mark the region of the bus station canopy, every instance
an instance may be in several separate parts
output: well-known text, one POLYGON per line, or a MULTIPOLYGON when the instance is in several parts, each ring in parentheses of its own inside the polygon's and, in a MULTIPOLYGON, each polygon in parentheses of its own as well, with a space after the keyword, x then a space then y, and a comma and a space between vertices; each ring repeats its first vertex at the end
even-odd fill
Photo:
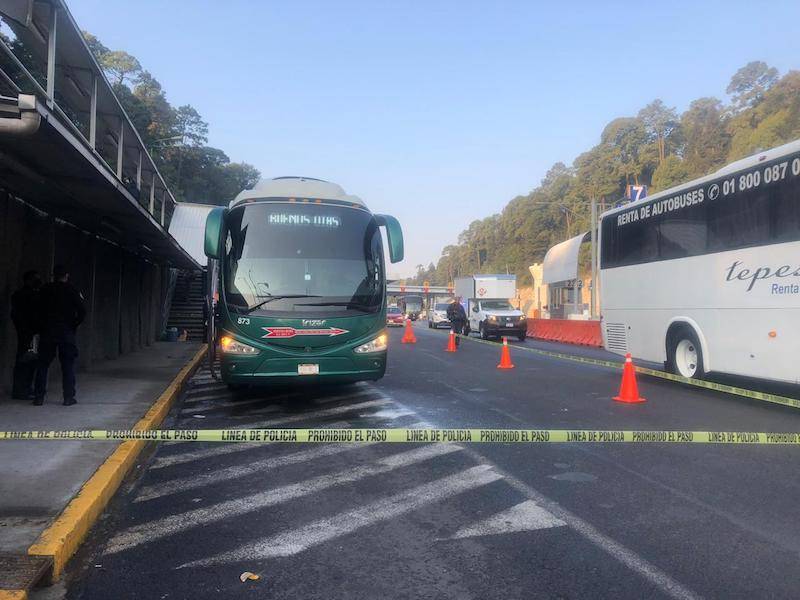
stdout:
POLYGON ((578 258, 580 246, 589 232, 585 232, 558 244, 550 248, 544 257, 543 268, 542 283, 546 284, 550 284, 562 281, 575 280, 578 276, 578 258))

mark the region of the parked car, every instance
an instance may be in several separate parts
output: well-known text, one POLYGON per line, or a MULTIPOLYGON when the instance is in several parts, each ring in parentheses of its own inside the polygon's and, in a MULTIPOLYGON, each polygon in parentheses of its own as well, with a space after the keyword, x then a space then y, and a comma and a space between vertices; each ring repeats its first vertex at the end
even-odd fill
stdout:
POLYGON ((447 317, 447 309, 449 305, 448 303, 436 303, 429 312, 428 317, 428 328, 450 327, 451 324, 447 317))
POLYGON ((386 322, 387 326, 402 326, 405 320, 405 316, 398 306, 389 306, 387 309, 386 322))

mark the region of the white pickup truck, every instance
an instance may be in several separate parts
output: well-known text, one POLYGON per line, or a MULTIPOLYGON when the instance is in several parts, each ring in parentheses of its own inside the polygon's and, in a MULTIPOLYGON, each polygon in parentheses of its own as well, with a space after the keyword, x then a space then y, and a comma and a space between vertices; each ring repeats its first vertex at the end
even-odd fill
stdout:
POLYGON ((511 306, 509 299, 516 295, 516 275, 497 274, 499 275, 477 275, 458 278, 455 281, 455 294, 463 299, 467 303, 468 330, 464 333, 477 332, 484 339, 515 336, 521 341, 525 341, 527 334, 527 320, 523 312, 511 306))

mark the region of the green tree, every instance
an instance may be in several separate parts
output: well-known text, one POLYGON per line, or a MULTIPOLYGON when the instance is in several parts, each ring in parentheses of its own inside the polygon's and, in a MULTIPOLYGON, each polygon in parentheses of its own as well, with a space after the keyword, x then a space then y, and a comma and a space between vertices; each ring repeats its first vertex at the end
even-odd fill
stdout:
POLYGON ((127 82, 133 82, 138 74, 142 71, 141 63, 135 57, 124 51, 118 50, 109 50, 102 55, 99 59, 100 64, 113 84, 121 85, 127 82))
POLYGON ((732 95, 732 111, 738 112, 755 107, 763 99, 765 92, 778 80, 778 71, 773 67, 769 67, 764 61, 752 61, 738 70, 733 76, 726 90, 727 93, 732 95))
POLYGON ((638 119, 643 123, 647 136, 648 142, 656 145, 659 164, 663 163, 669 153, 676 150, 680 142, 679 119, 675 108, 667 108, 660 99, 656 99, 638 112, 638 119))
POLYGON ((735 160, 749 155, 758 151, 770 148, 797 139, 800 135, 800 71, 791 71, 764 93, 760 102, 753 108, 741 113, 731 120, 728 130, 732 136, 728 160, 735 160))
POLYGON ((208 125, 192 105, 182 105, 175 112, 175 127, 183 139, 184 144, 192 146, 198 146, 207 143, 208 125))
POLYGON ((688 173, 692 177, 698 177, 709 173, 723 165, 728 154, 730 143, 730 135, 726 128, 725 114, 721 101, 712 97, 695 99, 681 117, 681 127, 685 142, 683 157, 688 173))
POLYGON ((690 180, 690 173, 685 161, 675 155, 670 155, 657 167, 653 174, 652 185, 655 191, 659 191, 670 188, 690 180))

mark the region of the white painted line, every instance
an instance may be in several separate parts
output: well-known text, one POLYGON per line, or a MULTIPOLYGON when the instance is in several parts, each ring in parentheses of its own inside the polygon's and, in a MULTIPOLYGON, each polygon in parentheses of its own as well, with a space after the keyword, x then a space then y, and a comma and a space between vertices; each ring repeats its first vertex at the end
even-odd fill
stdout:
POLYGON ((381 399, 351 404, 325 409, 308 411, 286 416, 235 427, 234 429, 251 428, 251 429, 270 428, 303 421, 312 420, 316 418, 337 415, 379 406, 383 406, 392 402, 390 399, 382 398, 381 399))
POLYGON ((192 403, 182 408, 181 414, 190 413, 194 414, 197 413, 209 412, 213 410, 224 409, 234 409, 238 407, 244 407, 256 404, 263 404, 268 405, 256 410, 261 413, 272 412, 279 410, 284 407, 278 404, 269 404, 270 400, 262 398, 245 400, 233 401, 228 397, 218 397, 216 401, 208 401, 212 398, 204 398, 202 402, 192 403))
MULTIPOLYGON (((494 466, 506 482, 531 500, 551 513, 554 517, 563 521, 568 526, 590 542, 657 587, 666 595, 681 600, 699 600, 700 596, 645 559, 612 538, 608 537, 586 521, 562 507, 522 481, 494 466)), ((467 453, 483 464, 488 466, 492 464, 474 450, 463 448, 467 453)))
MULTIPOLYGON (((181 453, 173 453, 157 456, 154 461, 147 469, 154 470, 201 460, 234 453, 252 451, 262 447, 271 445, 274 443, 231 443, 227 444, 212 443, 200 449, 181 453)), ((347 421, 336 421, 324 427, 333 429, 340 428, 352 428, 347 421)), ((164 442, 165 445, 174 446, 179 445, 185 448, 190 448, 194 446, 181 442, 164 442)))
MULTIPOLYGON (((334 396, 314 398, 312 402, 318 406, 341 400, 353 400, 361 398, 365 396, 376 396, 373 390, 361 390, 360 391, 348 394, 343 394, 334 396)), ((244 406, 258 402, 266 402, 262 399, 255 401, 239 401, 235 402, 229 401, 223 404, 219 403, 203 410, 208 411, 217 408, 234 408, 238 406, 244 406)), ((285 409, 286 405, 277 404, 273 404, 262 408, 258 408, 247 411, 246 415, 255 415, 275 412, 281 409, 285 409)), ((303 398, 301 394, 287 394, 280 397, 275 397, 274 401, 280 400, 290 401, 303 398)), ((187 407, 183 412, 198 412, 191 407, 187 407)))
POLYGON ((326 404, 334 401, 359 398, 370 395, 374 395, 381 397, 378 393, 377 395, 374 390, 368 389, 358 389, 360 390, 350 393, 331 396, 324 396, 318 397, 313 400, 316 404, 326 404))
POLYGON ((304 450, 299 452, 276 456, 244 465, 240 464, 227 468, 183 478, 178 478, 160 482, 154 485, 143 487, 140 491, 134 502, 141 502, 169 495, 199 488, 242 477, 262 474, 269 470, 288 465, 301 463, 357 449, 366 445, 332 444, 304 450))
POLYGON ((555 517, 549 512, 539 506, 533 500, 527 500, 523 502, 489 517, 475 524, 463 527, 454 534, 451 539, 458 539, 525 531, 530 531, 565 526, 565 522, 555 517))
POLYGON ((385 473, 463 449, 450 444, 426 446, 380 458, 374 463, 362 465, 343 471, 323 475, 292 484, 177 514, 134 526, 115 535, 106 549, 106 553, 117 553, 127 549, 173 535, 191 528, 249 513, 260 509, 319 492, 334 486, 357 481, 369 477, 385 473))
POLYGON ((354 509, 326 518, 315 521, 303 526, 241 547, 229 552, 185 564, 180 567, 197 567, 243 560, 258 560, 273 557, 292 556, 313 547, 383 521, 397 517, 430 504, 491 483, 503 478, 489 466, 480 465, 354 509))
POLYGON ((373 413, 364 415, 358 415, 362 418, 376 418, 389 419, 391 420, 407 416, 415 415, 415 413, 411 411, 403 409, 392 409, 390 408, 377 411, 373 413))
MULTIPOLYGON (((522 481, 494 465, 480 453, 470 448, 461 448, 482 465, 496 469, 502 476, 506 482, 528 498, 551 513, 554 517, 563 521, 571 528, 587 540, 657 587, 666 595, 681 600, 696 600, 702 597, 673 578, 665 572, 617 541, 605 535, 588 522, 575 515, 522 481)), ((394 402, 402 408, 406 408, 401 402, 394 402)), ((518 417, 508 415, 514 419, 518 417)))

